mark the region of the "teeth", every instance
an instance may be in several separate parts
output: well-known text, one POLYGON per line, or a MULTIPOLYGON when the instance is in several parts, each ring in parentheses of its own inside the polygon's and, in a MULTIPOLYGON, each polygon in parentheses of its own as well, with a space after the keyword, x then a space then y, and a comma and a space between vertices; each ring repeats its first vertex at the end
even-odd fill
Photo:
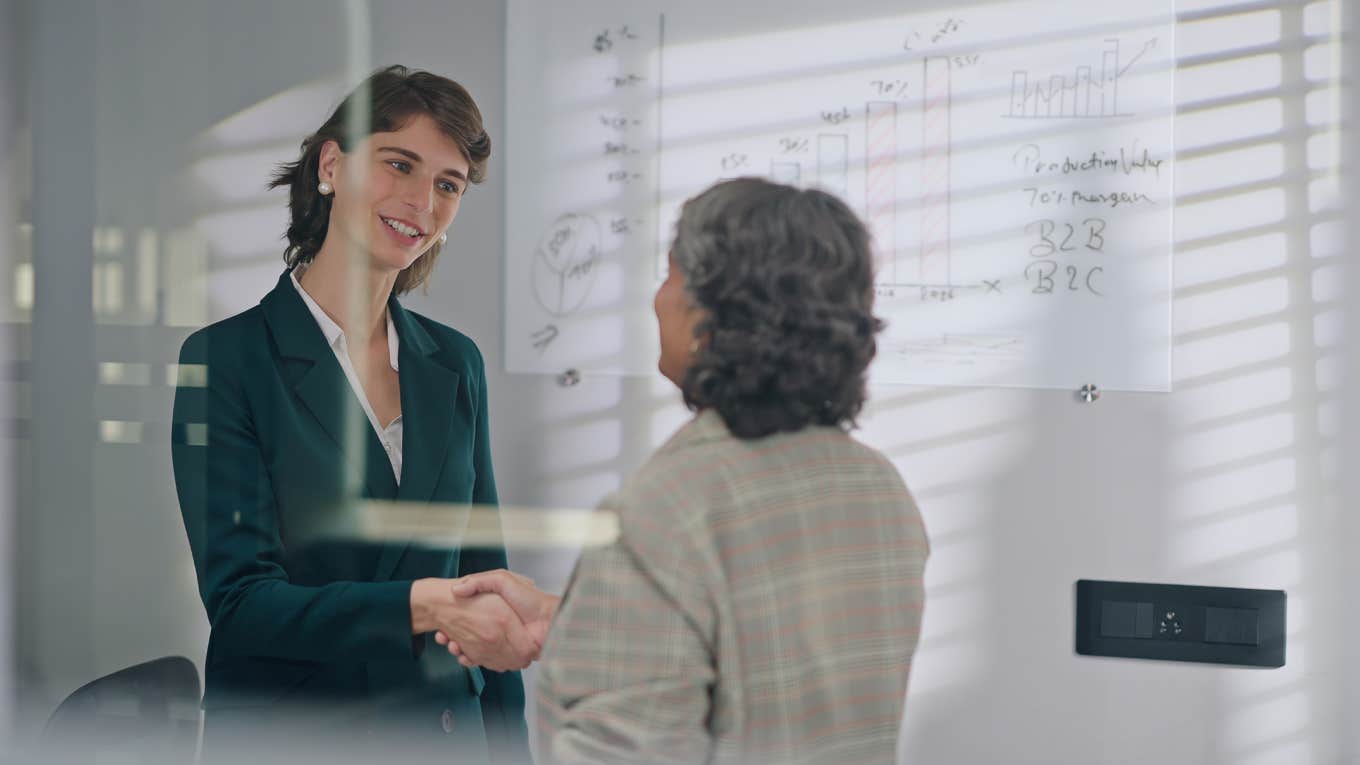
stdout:
POLYGON ((415 237, 420 236, 421 232, 417 229, 395 220, 381 218, 385 224, 398 232, 410 237, 415 237))

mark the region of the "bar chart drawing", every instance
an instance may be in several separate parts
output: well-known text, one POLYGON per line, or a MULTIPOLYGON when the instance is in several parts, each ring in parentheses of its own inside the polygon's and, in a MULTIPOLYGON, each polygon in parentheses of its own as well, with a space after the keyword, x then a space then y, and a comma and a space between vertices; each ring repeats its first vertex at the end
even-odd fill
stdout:
POLYGON ((870 378, 875 383, 1062 388, 1094 378, 1109 390, 1169 390, 1175 227, 1176 8, 1172 0, 1130 4, 1116 0, 1006 0, 978 4, 846 3, 785 19, 761 12, 730 14, 730 3, 667 4, 663 29, 656 4, 592 0, 559 4, 508 0, 507 35, 530 44, 509 45, 505 64, 507 153, 503 322, 505 367, 514 372, 654 375, 659 345, 652 327, 655 296, 689 200, 726 179, 757 177, 838 200, 858 220, 872 270, 874 313, 886 323, 870 378), (603 33, 613 44, 593 48, 603 33))
POLYGON ((1121 40, 1107 38, 1098 69, 1089 65, 1078 65, 1070 75, 1053 75, 1047 78, 1037 76, 1027 69, 1013 70, 1008 111, 1003 117, 1013 119, 1096 119, 1129 117, 1134 115, 1120 111, 1119 89, 1120 81, 1129 68, 1158 43, 1154 37, 1127 63, 1121 62, 1121 40))
POLYGON ((817 149, 818 180, 823 189, 844 198, 848 188, 849 158, 849 136, 843 134, 818 134, 817 149))
POLYGON ((920 95, 910 107, 912 113, 899 115, 898 102, 871 101, 866 104, 864 215, 875 240, 876 285, 885 288, 921 289, 923 295, 948 293, 971 286, 953 283, 951 194, 952 178, 952 129, 953 89, 951 61, 943 57, 928 57, 920 62, 920 95), (903 180, 920 194, 913 215, 916 223, 900 226, 909 209, 900 198, 903 180), (919 136, 919 161, 903 161, 903 140, 913 147, 919 136), (898 124, 910 126, 912 137, 904 137, 898 124))
POLYGON ((799 185, 801 178, 801 163, 775 160, 771 160, 770 177, 774 182, 792 185, 799 185))
POLYGON ((951 239, 952 235, 951 204, 952 172, 952 85, 950 60, 926 58, 923 62, 921 191, 923 195, 921 209, 921 237, 918 275, 922 285, 945 285, 952 289, 951 239))
POLYGON ((865 218, 875 244, 875 259, 878 273, 896 281, 896 226, 898 171, 898 122, 897 103, 889 101, 871 101, 866 104, 865 139, 865 218))

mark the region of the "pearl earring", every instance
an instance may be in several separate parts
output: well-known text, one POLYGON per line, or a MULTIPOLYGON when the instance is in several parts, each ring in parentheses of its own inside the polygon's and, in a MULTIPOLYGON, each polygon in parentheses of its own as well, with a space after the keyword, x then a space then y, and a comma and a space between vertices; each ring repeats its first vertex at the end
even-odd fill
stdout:
POLYGON ((446 232, 440 234, 438 242, 441 246, 447 243, 448 237, 446 232))
POLYGON ((317 189, 321 195, 330 195, 333 191, 333 186, 328 182, 322 181, 318 183, 317 189))
POLYGON ((691 355, 697 354, 700 349, 700 342, 698 339, 694 339, 690 345, 689 350, 691 355))

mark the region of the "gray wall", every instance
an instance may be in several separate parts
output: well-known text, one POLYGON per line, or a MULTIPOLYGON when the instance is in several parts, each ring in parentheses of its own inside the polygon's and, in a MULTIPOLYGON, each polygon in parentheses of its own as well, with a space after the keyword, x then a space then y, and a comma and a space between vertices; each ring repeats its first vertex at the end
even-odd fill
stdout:
MULTIPOLYGON (((26 50, 19 32, 26 26, 26 20, 19 2, 0 2, 0 294, 12 291, 13 266, 17 260, 19 203, 22 195, 19 187, 23 180, 23 159, 28 153, 26 134, 22 127, 26 119, 26 50)), ((2 575, 4 582, 13 582, 18 573, 15 557, 17 524, 15 479, 18 456, 15 428, 16 410, 15 379, 17 366, 17 330, 11 322, 0 323, 0 560, 5 562, 2 575)), ((14 711, 16 654, 15 649, 15 586, 0 587, 0 742, 12 736, 14 711)))
POLYGON ((36 294, 31 315, 31 402, 29 430, 32 466, 29 482, 21 486, 19 598, 22 617, 19 624, 21 702, 30 700, 32 673, 68 685, 78 684, 99 670, 94 572, 88 566, 95 555, 92 469, 92 367, 94 332, 90 302, 71 298, 91 293, 90 256, 97 190, 90 182, 72 183, 72 179, 88 179, 95 164, 95 93, 91 62, 66 51, 92 48, 95 40, 94 3, 32 4, 30 71, 43 74, 32 82, 29 102, 33 134, 44 138, 34 144, 32 189, 33 267, 36 294))
MULTIPOLYGON (((1344 94, 1343 167, 1349 211, 1348 244, 1360 243, 1360 215, 1355 214, 1360 205, 1360 128, 1360 88, 1355 87, 1356 73, 1360 73, 1360 48, 1353 43, 1360 38, 1360 14, 1351 7, 1345 17, 1345 39, 1351 41, 1351 47, 1343 52, 1344 70, 1350 83, 1344 94)), ((1351 455, 1345 462, 1353 464, 1353 455, 1360 451, 1360 353, 1354 340, 1347 344, 1346 408, 1343 426, 1345 455, 1351 455)), ((1341 709, 1342 720, 1360 720, 1360 643, 1347 639, 1343 644, 1340 664, 1345 689, 1341 709)), ((1360 504, 1360 471, 1347 469, 1345 483, 1340 494, 1340 506, 1345 528, 1340 536, 1351 552, 1360 538, 1360 514, 1354 511, 1360 504)), ((1360 295, 1360 270, 1353 254, 1346 263, 1348 338, 1360 337, 1360 310, 1357 310, 1354 296, 1360 295)), ((1348 593, 1341 605, 1346 617, 1341 627, 1346 635, 1360 634, 1360 593, 1348 587, 1348 593)), ((1360 726, 1350 725, 1346 727, 1342 762, 1360 762, 1360 726)), ((1344 583, 1360 582, 1360 556, 1347 554, 1337 576, 1344 583)))
MULTIPOLYGON (((1346 345, 1334 338, 1344 219, 1328 198, 1326 94, 1310 75, 1305 10, 1297 4, 1181 4, 1174 394, 1108 396, 1084 407, 1063 391, 900 388, 877 389, 860 437, 892 456, 919 497, 933 541, 925 631, 910 690, 904 751, 912 762, 1175 763, 1339 763, 1356 706, 1338 666, 1360 683, 1342 585, 1360 571, 1341 552, 1360 537, 1338 494, 1340 383, 1346 345), (1072 582, 1083 577, 1288 589, 1290 601, 1290 665, 1275 672, 1080 658, 1072 652, 1072 582)), ((35 179, 36 216, 61 230, 37 238, 40 271, 56 275, 37 289, 54 307, 34 317, 34 381, 36 486, 21 504, 19 669, 28 730, 79 683, 130 663, 175 652, 201 661, 207 631, 174 501, 165 437, 170 395, 163 369, 190 328, 254 304, 279 274, 280 198, 261 189, 270 162, 286 158, 341 94, 351 71, 397 61, 447 74, 467 85, 484 109, 498 152, 504 151, 504 4, 374 1, 365 20, 326 0, 287 3, 138 0, 110 5, 55 0, 34 16, 37 167, 88 157, 94 174, 35 179), (121 298, 89 314, 76 303, 117 271, 121 298), (119 230, 124 242, 91 253, 92 232, 119 230), (140 365, 97 382, 99 362, 140 365), (356 27, 370 54, 355 61, 348 39, 356 27), (73 192, 68 177, 89 178, 93 194, 73 192)), ((543 377, 503 374, 500 331, 506 191, 493 159, 491 178, 468 196, 428 293, 407 304, 474 337, 488 358, 497 474, 505 503, 548 508, 592 506, 685 417, 674 393, 656 379, 591 378, 568 390, 543 377)), ((512 563, 551 587, 564 580, 573 554, 513 550, 512 563)))

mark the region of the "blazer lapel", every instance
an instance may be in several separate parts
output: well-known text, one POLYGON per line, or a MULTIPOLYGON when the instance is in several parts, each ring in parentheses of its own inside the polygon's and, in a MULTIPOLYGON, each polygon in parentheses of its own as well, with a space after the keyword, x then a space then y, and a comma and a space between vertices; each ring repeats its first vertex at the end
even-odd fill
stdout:
MULTIPOLYGON (((456 398, 459 394, 460 375, 439 362, 436 356, 438 346, 426 330, 392 298, 387 305, 400 341, 399 374, 403 418, 402 473, 396 497, 400 501, 427 502, 432 499, 444 466, 454 420, 456 398)), ((379 560, 377 577, 380 582, 391 576, 409 543, 404 542, 388 542, 379 560)))
MULTIPOLYGON (((389 499, 396 496, 397 485, 385 453, 331 349, 311 314, 291 283, 290 275, 285 271, 274 289, 262 301, 262 308, 271 333, 284 360, 283 374, 307 410, 354 469, 343 472, 348 476, 363 475, 368 496, 389 499)), ((363 493, 355 480, 343 487, 345 498, 355 497, 363 493)))

